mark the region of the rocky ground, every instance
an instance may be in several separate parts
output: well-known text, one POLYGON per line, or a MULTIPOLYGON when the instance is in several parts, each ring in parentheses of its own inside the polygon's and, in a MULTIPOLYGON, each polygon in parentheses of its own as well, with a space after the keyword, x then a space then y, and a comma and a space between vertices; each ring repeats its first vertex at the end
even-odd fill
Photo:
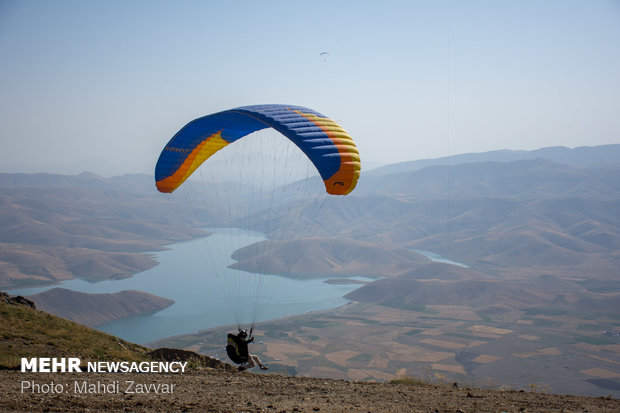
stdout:
POLYGON ((239 373, 219 368, 207 368, 178 374, 88 373, 22 373, 18 371, 0 371, 0 411, 94 412, 107 411, 218 412, 341 412, 346 411, 373 412, 620 412, 620 400, 614 399, 556 395, 518 391, 498 391, 469 388, 446 384, 436 385, 421 383, 402 384, 358 382, 286 376, 245 372, 239 373), (85 389, 94 389, 93 394, 84 393, 85 389), (147 389, 150 393, 138 393, 147 389))

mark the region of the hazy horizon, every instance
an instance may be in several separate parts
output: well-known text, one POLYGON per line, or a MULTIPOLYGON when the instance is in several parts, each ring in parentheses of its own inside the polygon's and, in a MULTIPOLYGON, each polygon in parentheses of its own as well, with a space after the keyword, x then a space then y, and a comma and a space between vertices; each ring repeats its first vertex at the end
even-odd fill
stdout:
POLYGON ((531 150, 552 146, 576 147, 620 143, 620 119, 615 112, 620 103, 620 54, 616 51, 620 36, 620 3, 610 0, 585 2, 564 0, 507 2, 408 1, 366 2, 314 2, 310 12, 304 4, 276 1, 262 3, 186 1, 85 2, 70 0, 53 1, 4 1, 0 3, 0 51, 3 56, 1 127, 0 172, 42 172, 76 174, 86 170, 105 176, 152 172, 161 149, 177 130, 192 119, 233 107, 262 103, 285 103, 308 106, 338 121, 356 139, 365 171, 382 164, 496 150, 531 150))
MULTIPOLYGON (((0 169, 0 174, 54 174, 72 176, 91 173, 104 178, 112 178, 127 175, 152 175, 153 171, 149 170, 139 171, 140 170, 123 171, 121 166, 107 163, 103 160, 82 160, 70 165, 52 165, 38 167, 34 166, 32 170, 6 170, 0 169)), ((363 167, 363 173, 386 166, 402 164, 419 161, 431 161, 470 155, 478 155, 507 152, 522 153, 534 152, 545 149, 560 148, 572 149, 607 146, 603 145, 587 145, 571 147, 564 146, 542 147, 529 150, 517 150, 506 148, 480 152, 469 152, 449 155, 433 158, 425 158, 404 160, 391 163, 375 162, 366 162, 363 167)), ((289 169, 285 173, 291 173, 291 160, 300 162, 299 167, 292 170, 292 175, 272 177, 273 182, 267 182, 260 181, 262 185, 284 185, 298 180, 309 179, 315 175, 320 178, 312 164, 310 170, 306 164, 310 161, 302 159, 302 155, 290 155, 285 159, 289 169)), ((194 175, 191 179, 200 182, 211 182, 215 179, 220 179, 217 172, 213 173, 213 169, 217 169, 219 161, 213 160, 210 164, 209 170, 199 169, 199 173, 194 175)), ((273 167, 275 160, 272 156, 267 159, 258 159, 245 169, 257 167, 263 170, 268 170, 273 167)), ((233 159, 239 153, 222 153, 224 159, 233 159)), ((261 176, 254 176, 255 180, 261 176)), ((258 155, 265 156, 264 152, 258 155)), ((464 162, 459 160, 457 164, 464 162)), ((467 164, 471 161, 463 161, 467 164)), ((620 144, 607 144, 611 145, 620 145, 620 144)), ((495 161, 504 162, 499 159, 495 161)))

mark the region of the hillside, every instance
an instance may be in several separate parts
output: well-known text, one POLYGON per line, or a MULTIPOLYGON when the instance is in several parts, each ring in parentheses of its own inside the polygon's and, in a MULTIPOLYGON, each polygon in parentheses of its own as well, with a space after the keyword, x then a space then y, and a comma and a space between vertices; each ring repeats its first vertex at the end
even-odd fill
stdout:
POLYGON ((20 365, 20 357, 78 357, 84 360, 101 360, 122 359, 132 361, 143 360, 147 359, 148 348, 130 343, 112 336, 80 325, 73 322, 27 306, 16 303, 11 303, 10 296, 5 293, 0 292, 0 354, 0 368, 15 368, 20 365))
MULTIPOLYGON (((131 361, 160 360, 183 360, 190 361, 197 367, 201 366, 222 369, 226 371, 235 371, 230 366, 196 353, 164 348, 153 350, 147 347, 135 344, 37 309, 33 302, 18 296, 12 296, 0 291, 0 360, 0 374, 7 370, 19 369, 21 357, 79 357, 84 365, 87 361, 131 361)), ((2 386, 15 385, 15 383, 1 383, 2 386)))
MULTIPOLYGON (((61 410, 65 412, 132 410, 141 411, 212 411, 216 412, 261 411, 335 412, 340 411, 408 411, 412 412, 445 411, 513 412, 526 411, 575 411, 606 412, 620 410, 620 401, 615 399, 563 396, 533 392, 488 390, 455 384, 431 383, 406 377, 389 383, 374 383, 287 376, 246 372, 238 373, 216 361, 204 360, 210 363, 210 367, 199 367, 183 374, 136 373, 26 373, 0 369, 0 411, 48 411, 61 410), (24 382, 39 384, 60 383, 66 391, 51 394, 23 391, 20 387, 24 382), (75 383, 97 386, 118 383, 119 392, 78 393, 75 383), (163 386, 174 389, 171 393, 129 393, 137 385, 163 386)), ((4 321, 0 326, 0 367, 15 366, 21 356, 78 357, 84 360, 111 360, 115 361, 144 360, 150 357, 160 357, 167 352, 151 352, 147 349, 118 339, 17 303, 11 303, 8 296, 0 295, 0 313, 4 321)), ((180 351, 177 356, 188 357, 180 351)))
POLYGON ((190 239, 207 234, 198 229, 201 225, 188 219, 182 204, 172 208, 170 198, 158 196, 147 176, 129 176, 107 179, 85 173, 78 176, 69 176, 45 174, 0 174, 0 288, 12 288, 53 283, 77 277, 91 281, 129 277, 133 274, 150 268, 158 264, 149 252, 162 250, 166 244, 190 239))
POLYGON ((428 262, 427 258, 410 250, 396 246, 377 245, 370 242, 357 241, 349 239, 312 238, 314 239, 299 239, 284 241, 264 241, 236 250, 232 257, 236 262, 229 267, 252 272, 262 272, 270 274, 281 274, 292 273, 298 275, 310 275, 314 274, 329 275, 361 274, 379 276, 401 272, 408 268, 428 262))
POLYGON ((398 276, 381 279, 359 288, 345 297, 358 302, 368 302, 401 309, 419 309, 425 306, 446 303, 456 306, 465 306, 480 311, 498 312, 500 308, 505 312, 533 310, 537 308, 543 308, 552 303, 555 311, 593 313, 609 318, 614 318, 620 306, 620 293, 588 291, 582 284, 571 280, 566 280, 550 275, 544 275, 524 280, 514 281, 472 277, 466 269, 459 269, 449 265, 435 263, 398 276), (454 278, 448 282, 444 278, 449 274, 454 278), (443 276, 443 280, 435 277, 443 276))
POLYGON ((483 162, 454 165, 434 165, 418 170, 379 176, 366 176, 361 187, 361 192, 365 192, 394 195, 404 194, 410 197, 430 199, 441 197, 448 197, 457 199, 503 197, 514 199, 533 199, 588 198, 593 196, 601 200, 610 200, 617 199, 620 192, 620 185, 617 180, 619 165, 602 168, 580 168, 543 159, 509 161, 507 162, 483 162))
MULTIPOLYGON (((543 272, 566 276, 581 277, 585 274, 601 279, 608 279, 619 270, 620 232, 620 166, 612 168, 578 168, 539 159, 500 163, 494 162, 444 166, 430 166, 420 170, 377 177, 366 177, 354 193, 341 199, 328 199, 319 211, 313 206, 306 207, 300 215, 320 226, 316 236, 345 238, 385 245, 432 251, 494 276, 521 277, 535 276, 543 272)), ((293 222, 278 225, 275 219, 269 226, 274 233, 291 237, 304 230, 293 222)))
POLYGON ((62 288, 54 288, 44 292, 26 297, 35 303, 37 308, 75 322, 92 327, 122 318, 153 313, 174 304, 173 300, 156 296, 148 293, 130 290, 122 291, 112 294, 90 294, 78 292, 62 288))

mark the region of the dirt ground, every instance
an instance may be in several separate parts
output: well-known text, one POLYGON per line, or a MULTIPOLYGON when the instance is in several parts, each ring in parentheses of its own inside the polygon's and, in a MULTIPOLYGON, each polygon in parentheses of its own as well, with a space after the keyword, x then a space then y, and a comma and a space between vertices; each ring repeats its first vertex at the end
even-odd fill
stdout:
POLYGON ((234 373, 220 369, 207 368, 178 374, 92 373, 22 373, 18 371, 0 371, 0 411, 16 412, 87 412, 112 411, 143 412, 147 411, 178 412, 374 412, 620 412, 620 399, 583 397, 512 391, 500 391, 464 388, 452 385, 405 384, 374 383, 285 376, 270 374, 255 374, 251 372, 234 373), (148 389, 150 393, 138 393, 148 389))

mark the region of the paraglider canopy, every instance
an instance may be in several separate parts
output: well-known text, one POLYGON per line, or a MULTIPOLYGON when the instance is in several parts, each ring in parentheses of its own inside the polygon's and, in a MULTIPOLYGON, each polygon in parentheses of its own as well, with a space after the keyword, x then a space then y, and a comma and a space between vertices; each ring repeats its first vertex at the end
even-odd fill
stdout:
POLYGON ((315 111, 301 106, 268 104, 239 107, 199 118, 188 123, 170 140, 163 150, 156 165, 155 176, 157 188, 162 192, 172 192, 177 188, 206 160, 212 155, 229 144, 256 131, 270 127, 278 131, 298 146, 314 165, 323 179, 327 193, 335 195, 346 195, 354 189, 360 174, 360 158, 356 145, 346 131, 334 121, 315 111))

